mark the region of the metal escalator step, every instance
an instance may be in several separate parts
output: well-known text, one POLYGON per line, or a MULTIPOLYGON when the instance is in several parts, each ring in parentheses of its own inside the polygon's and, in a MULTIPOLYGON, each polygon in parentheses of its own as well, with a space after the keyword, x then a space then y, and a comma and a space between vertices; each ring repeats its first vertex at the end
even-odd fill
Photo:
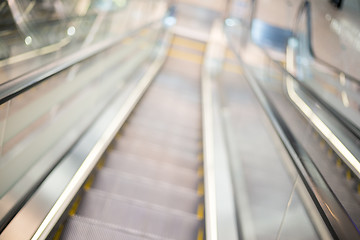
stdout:
POLYGON ((105 167, 123 172, 145 177, 150 178, 161 181, 191 189, 197 189, 200 180, 196 171, 169 164, 159 162, 155 160, 143 158, 136 156, 128 154, 112 151, 108 156, 105 162, 105 167))
POLYGON ((180 125, 172 125, 160 120, 159 121, 134 115, 132 115, 130 119, 131 120, 127 122, 128 126, 126 127, 144 127, 153 129, 155 131, 159 131, 164 133, 168 133, 169 135, 173 134, 181 137, 185 137, 193 140, 196 141, 200 140, 201 134, 201 129, 192 129, 188 127, 180 125))
POLYGON ((97 189, 102 191, 120 195, 129 198, 151 203, 152 204, 160 205, 165 207, 179 210, 190 213, 195 213, 199 204, 202 199, 195 190, 191 190, 162 182, 153 180, 148 178, 139 177, 128 174, 122 174, 118 172, 107 169, 103 169, 97 173, 95 180, 92 186, 93 189, 97 189))
POLYGON ((144 95, 143 101, 138 105, 147 106, 151 106, 151 110, 155 110, 159 108, 174 106, 174 104, 176 104, 175 106, 180 107, 175 109, 170 109, 173 111, 177 111, 181 109, 185 111, 190 111, 195 113, 194 117, 195 116, 199 116, 201 114, 195 110, 200 109, 200 101, 199 101, 192 96, 191 95, 179 94, 178 92, 172 91, 168 93, 165 93, 157 91, 158 92, 148 92, 145 97, 144 95), (166 101, 163 100, 166 99, 166 101), (156 108, 153 107, 156 106, 156 108))
POLYGON ((187 131, 198 131, 202 128, 200 125, 201 121, 200 117, 195 117, 193 112, 175 112, 170 109, 158 109, 152 110, 148 108, 151 108, 147 106, 143 108, 139 107, 133 112, 132 116, 143 119, 147 121, 158 122, 169 127, 177 126, 185 128, 188 128, 187 131))
POLYGON ((179 68, 179 62, 175 63, 169 64, 172 60, 168 58, 168 62, 166 64, 166 71, 162 72, 162 74, 157 77, 156 83, 162 87, 171 90, 179 90, 180 93, 186 92, 197 93, 200 87, 199 76, 195 76, 191 73, 193 69, 190 66, 183 62, 181 62, 181 66, 184 64, 186 71, 179 68), (171 81, 168 80, 171 79, 171 81))
POLYGON ((88 218, 92 218, 105 223, 117 225, 123 228, 131 229, 147 234, 152 234, 166 238, 182 240, 196 239, 197 234, 202 222, 198 219, 196 215, 170 209, 130 199, 124 198, 118 195, 106 194, 91 189, 90 191, 86 192, 78 209, 77 214, 88 218))
POLYGON ((172 134, 169 134, 149 128, 143 127, 139 127, 129 126, 123 130, 122 134, 123 134, 122 140, 127 141, 124 139, 134 138, 143 140, 146 142, 152 142, 158 145, 166 146, 177 149, 185 151, 194 152, 198 152, 201 148, 198 141, 184 137, 172 134))
POLYGON ((61 239, 66 240, 111 240, 115 239, 120 240, 150 240, 152 239, 171 240, 166 238, 162 238, 158 236, 147 236, 140 232, 128 229, 122 228, 118 226, 111 224, 106 224, 102 222, 96 220, 83 217, 79 216, 73 216, 68 219, 64 228, 62 232, 61 239))
POLYGON ((143 139, 137 139, 128 137, 124 137, 115 143, 115 150, 119 152, 130 153, 138 156, 143 157, 154 159, 161 162, 170 163, 179 166, 191 169, 196 170, 200 163, 197 161, 198 151, 192 152, 186 151, 182 151, 175 148, 170 148, 167 144, 161 145, 150 142, 143 139))
MULTIPOLYGON (((165 83, 160 81, 154 82, 151 89, 148 90, 143 99, 146 100, 151 99, 155 99, 164 100, 158 97, 162 96, 167 99, 172 100, 174 101, 179 100, 190 103, 200 105, 200 100, 199 96, 200 88, 199 86, 194 86, 194 84, 190 84, 190 86, 184 87, 177 86, 175 87, 167 84, 166 80, 165 79, 165 83)), ((182 78, 181 83, 185 84, 184 78, 183 80, 182 78)), ((156 80, 162 80, 162 78, 160 78, 156 80)))
MULTIPOLYGON (((199 105, 191 104, 180 100, 172 101, 168 99, 167 98, 165 102, 164 99, 158 100, 153 99, 149 99, 145 102, 141 102, 138 106, 138 108, 134 111, 138 112, 155 113, 163 113, 169 111, 173 113, 174 114, 181 115, 185 116, 181 119, 188 120, 186 119, 193 120, 199 120, 200 116, 200 114, 198 110, 200 107, 199 105)), ((168 116, 171 117, 173 116, 168 116)))
POLYGON ((192 110, 198 108, 200 108, 200 102, 196 95, 193 93, 177 91, 169 89, 162 88, 158 86, 157 89, 150 89, 146 94, 143 99, 144 101, 141 102, 141 104, 145 104, 152 105, 152 109, 154 107, 153 103, 157 104, 157 103, 161 104, 158 106, 166 106, 171 105, 175 103, 179 103, 179 107, 185 108, 187 110, 192 110), (165 102, 162 100, 166 99, 167 101, 165 102))

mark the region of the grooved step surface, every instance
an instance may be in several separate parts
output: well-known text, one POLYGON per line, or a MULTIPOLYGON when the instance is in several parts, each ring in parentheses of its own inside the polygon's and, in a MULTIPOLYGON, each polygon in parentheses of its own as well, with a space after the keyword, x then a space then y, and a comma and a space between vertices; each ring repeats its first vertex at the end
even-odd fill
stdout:
POLYGON ((123 136, 122 138, 129 138, 140 139, 146 142, 151 142, 155 144, 164 146, 165 145, 169 146, 170 148, 174 148, 180 150, 184 152, 198 153, 201 149, 199 149, 201 142, 183 136, 179 136, 174 134, 169 135, 163 131, 157 131, 154 129, 149 127, 138 125, 139 126, 130 125, 122 132, 123 136))
POLYGON ((126 153, 135 154, 140 157, 144 157, 148 158, 155 159, 159 162, 165 162, 172 163, 176 165, 191 169, 195 169, 199 166, 197 159, 197 152, 192 153, 188 151, 183 151, 175 148, 166 143, 162 145, 153 143, 153 142, 142 139, 136 139, 127 137, 116 143, 115 148, 116 152, 122 152, 126 153))
POLYGON ((194 214, 187 214, 180 211, 177 211, 142 202, 124 198, 117 195, 107 194, 95 190, 91 190, 86 193, 78 210, 77 214, 84 217, 95 219, 102 222, 121 226, 124 228, 133 229, 137 231, 144 232, 167 238, 188 240, 196 238, 197 231, 201 223, 194 214))
POLYGON ((135 115, 131 117, 131 121, 128 122, 128 127, 132 126, 137 127, 145 127, 150 128, 156 131, 162 132, 166 134, 179 136, 181 137, 185 137, 193 140, 196 141, 200 140, 200 130, 192 130, 180 125, 170 125, 165 122, 161 120, 156 120, 154 117, 153 119, 138 117, 135 115))
POLYGON ((197 191, 179 187, 165 182, 161 182, 146 178, 128 174, 122 174, 116 171, 109 169, 104 169, 98 173, 95 181, 92 187, 95 189, 99 189, 103 191, 120 195, 126 197, 170 208, 179 210, 190 213, 195 213, 199 204, 203 197, 198 196, 197 191))
POLYGON ((158 159, 153 160, 144 158, 134 155, 130 155, 119 152, 113 151, 109 155, 105 164, 105 167, 118 170, 122 172, 130 173, 136 175, 154 179, 155 180, 164 181, 176 185, 192 189, 196 189, 198 184, 200 180, 195 170, 189 169, 171 164, 166 163, 164 160, 158 159))
POLYGON ((156 239, 167 240, 166 238, 162 238, 158 236, 144 236, 144 234, 130 229, 121 228, 117 225, 107 224, 96 220, 78 216, 74 216, 67 220, 67 226, 64 230, 62 234, 61 239, 75 240, 103 239, 131 240, 145 240, 156 239))

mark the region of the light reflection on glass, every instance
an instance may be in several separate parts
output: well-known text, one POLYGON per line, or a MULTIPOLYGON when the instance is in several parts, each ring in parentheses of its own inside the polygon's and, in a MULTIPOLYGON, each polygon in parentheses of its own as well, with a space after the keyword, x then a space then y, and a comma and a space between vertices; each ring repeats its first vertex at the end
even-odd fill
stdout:
POLYGON ((27 45, 31 45, 32 41, 32 40, 31 36, 27 36, 24 41, 25 41, 26 46, 27 45))
MULTIPOLYGON (((345 107, 349 107, 350 103, 349 105, 349 99, 345 90, 343 90, 342 89, 341 94, 342 101, 345 107)), ((345 86, 346 82, 346 78, 344 73, 342 71, 339 76, 340 78, 340 82, 343 87, 345 86)))

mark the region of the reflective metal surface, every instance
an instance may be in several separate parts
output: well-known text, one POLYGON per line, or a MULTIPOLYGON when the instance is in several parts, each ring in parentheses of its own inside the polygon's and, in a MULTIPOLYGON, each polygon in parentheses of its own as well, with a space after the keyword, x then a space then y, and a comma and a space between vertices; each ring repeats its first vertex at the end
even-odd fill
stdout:
POLYGON ((206 221, 206 233, 207 239, 239 239, 239 234, 235 206, 232 180, 228 171, 229 167, 229 161, 227 143, 225 139, 224 130, 222 123, 222 110, 220 104, 220 97, 217 88, 218 84, 217 79, 222 69, 221 63, 223 59, 226 49, 226 40, 223 32, 221 20, 214 21, 210 36, 202 71, 202 103, 204 151, 204 163, 205 199, 206 221))

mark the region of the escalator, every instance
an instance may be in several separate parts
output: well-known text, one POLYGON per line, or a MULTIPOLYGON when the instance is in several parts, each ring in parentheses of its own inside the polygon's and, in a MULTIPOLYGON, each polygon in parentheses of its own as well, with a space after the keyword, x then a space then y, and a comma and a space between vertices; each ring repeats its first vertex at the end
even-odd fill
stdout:
MULTIPOLYGON (((167 1, 132 0, 118 13, 95 14, 97 19, 90 27, 94 32, 79 36, 85 42, 72 40, 68 48, 52 52, 57 55, 50 64, 33 71, 33 67, 27 68, 28 73, 0 84, 0 158, 0 239, 174 239, 178 240, 257 239, 357 239, 359 235, 350 212, 336 194, 335 190, 351 191, 351 200, 359 197, 352 187, 339 181, 336 188, 330 184, 345 175, 339 171, 329 178, 324 173, 331 164, 318 165, 316 159, 327 160, 337 158, 336 152, 317 145, 322 135, 313 136, 314 128, 292 104, 284 90, 288 75, 265 54, 249 43, 243 44, 243 34, 247 32, 242 22, 230 18, 223 20, 221 7, 217 10, 201 7, 203 3, 178 3, 171 7, 167 1), (159 18, 140 19, 152 12, 159 18), (119 19, 124 19, 123 29, 118 28, 119 19)), ((352 201, 353 210, 353 215, 358 216, 358 202, 352 201)), ((47 58, 41 55, 34 57, 39 63, 47 63, 47 58)), ((17 71, 17 65, 6 64, 12 71, 17 71)))
MULTIPOLYGON (((104 235, 108 239, 203 239, 204 229, 203 166, 202 166, 200 96, 200 84, 199 80, 200 64, 192 62, 180 55, 174 55, 166 60, 163 68, 132 113, 110 148, 97 166, 96 170, 84 186, 85 192, 75 202, 70 210, 71 217, 67 220, 61 235, 61 239, 97 239, 104 235), (189 71, 184 72, 176 67, 180 65, 185 67, 189 71)), ((176 37, 174 42, 184 42, 191 46, 201 44, 192 40, 176 37)), ((202 52, 196 52, 188 55, 201 56, 202 52)), ((174 52, 174 48, 179 47, 174 44, 169 52, 174 52)), ((183 47, 183 53, 189 52, 189 48, 183 47)))

